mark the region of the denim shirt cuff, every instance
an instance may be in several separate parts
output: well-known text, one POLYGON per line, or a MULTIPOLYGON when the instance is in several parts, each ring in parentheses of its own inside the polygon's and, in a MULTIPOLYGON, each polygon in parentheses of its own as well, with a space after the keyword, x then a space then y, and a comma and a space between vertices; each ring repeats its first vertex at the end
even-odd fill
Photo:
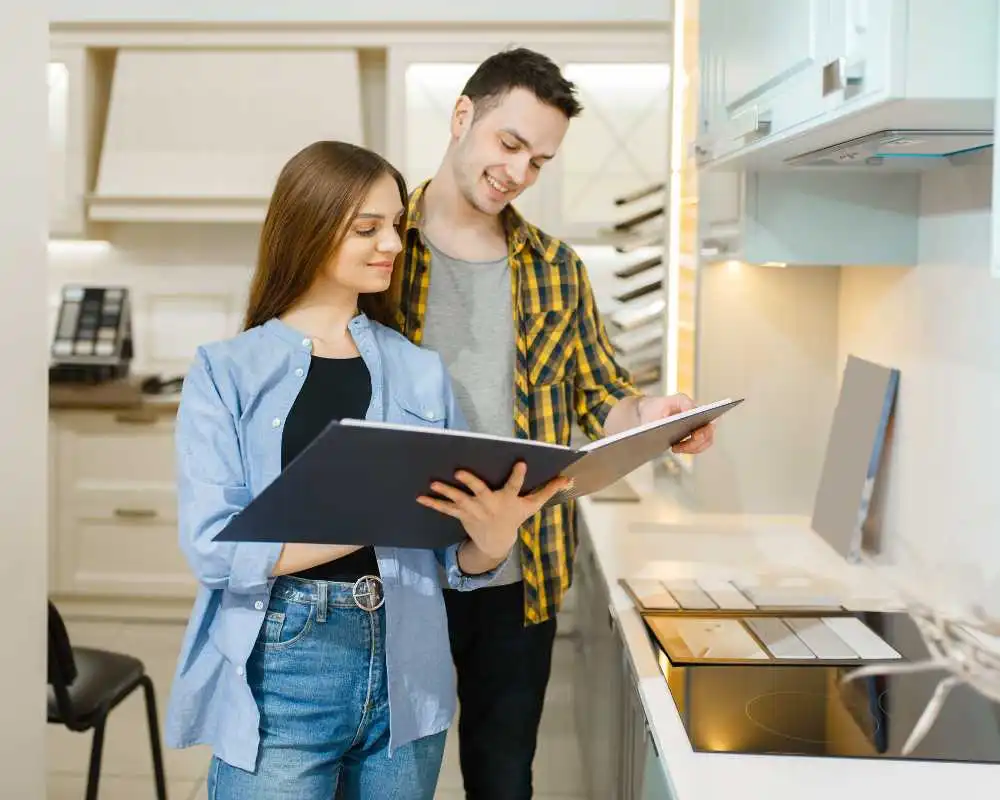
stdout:
POLYGON ((507 564, 516 548, 512 547, 503 561, 494 568, 488 572, 474 575, 470 575, 461 570, 458 559, 458 544, 447 547, 444 554, 445 559, 444 564, 448 587, 462 591, 467 591, 485 587, 491 585, 507 564))
POLYGON ((245 543, 237 543, 232 563, 229 586, 231 591, 241 594, 253 594, 267 592, 274 567, 280 556, 283 545, 279 543, 245 543))

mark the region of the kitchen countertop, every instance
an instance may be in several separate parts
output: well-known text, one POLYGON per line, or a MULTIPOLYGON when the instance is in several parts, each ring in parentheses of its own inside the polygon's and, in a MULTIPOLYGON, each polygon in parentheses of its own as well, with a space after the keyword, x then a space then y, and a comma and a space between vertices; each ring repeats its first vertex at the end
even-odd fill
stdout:
POLYGON ((651 732, 677 800, 723 800, 759 798, 773 800, 882 800, 896 794, 909 798, 954 797, 967 798, 991 796, 1000 781, 1000 765, 710 753, 694 752, 660 669, 640 615, 618 581, 622 578, 720 577, 734 572, 801 573, 838 583, 857 606, 872 609, 892 607, 895 599, 883 588, 887 581, 871 568, 846 564, 809 526, 809 517, 704 514, 689 510, 665 496, 645 497, 638 503, 599 502, 585 497, 579 503, 584 535, 590 539, 602 579, 606 582, 651 732))
POLYGON ((161 395, 145 394, 139 389, 141 378, 108 381, 97 385, 63 383, 49 384, 49 410, 134 410, 149 413, 176 414, 180 397, 179 393, 169 393, 161 395))

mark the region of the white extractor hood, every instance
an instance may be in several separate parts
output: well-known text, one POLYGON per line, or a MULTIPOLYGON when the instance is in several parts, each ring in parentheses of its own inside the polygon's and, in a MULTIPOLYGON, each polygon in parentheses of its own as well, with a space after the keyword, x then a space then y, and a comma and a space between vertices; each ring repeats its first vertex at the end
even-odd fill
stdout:
POLYGON ((307 144, 320 139, 335 139, 364 144, 358 58, 355 50, 252 50, 222 49, 138 50, 122 49, 117 56, 95 190, 89 201, 89 218, 104 221, 148 221, 261 222, 278 173, 292 155, 307 144))

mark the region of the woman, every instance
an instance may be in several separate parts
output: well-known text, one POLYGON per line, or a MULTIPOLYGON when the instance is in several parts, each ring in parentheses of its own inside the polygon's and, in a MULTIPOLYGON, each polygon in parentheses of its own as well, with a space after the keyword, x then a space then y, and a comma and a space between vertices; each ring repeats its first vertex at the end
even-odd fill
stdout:
POLYGON ((175 747, 211 743, 214 755, 209 777, 209 797, 218 800, 278 798, 329 800, 339 791, 344 798, 432 799, 455 702, 455 691, 438 565, 453 588, 470 590, 489 583, 509 554, 519 526, 566 483, 561 479, 526 497, 519 496, 524 467, 518 464, 506 486, 494 493, 472 476, 457 474, 469 492, 438 484, 418 502, 461 520, 469 538, 443 551, 325 545, 214 542, 215 535, 333 419, 351 417, 430 426, 464 426, 446 371, 438 355, 418 348, 393 330, 400 223, 408 196, 402 176, 380 156, 349 144, 319 141, 295 155, 280 174, 263 227, 243 334, 200 348, 184 384, 177 420, 180 541, 201 586, 181 652, 168 715, 168 742, 175 747))

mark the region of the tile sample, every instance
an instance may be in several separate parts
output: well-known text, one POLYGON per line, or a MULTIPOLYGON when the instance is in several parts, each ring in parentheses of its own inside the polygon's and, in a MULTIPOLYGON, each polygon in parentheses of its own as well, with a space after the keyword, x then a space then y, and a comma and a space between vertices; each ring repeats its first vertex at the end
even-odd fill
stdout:
POLYGON ((666 589, 660 581, 651 579, 628 579, 626 583, 646 609, 675 609, 679 608, 677 601, 666 589))
POLYGON ((772 656, 777 659, 815 659, 815 655, 797 635, 779 618, 760 617, 762 618, 750 618, 746 620, 747 625, 763 643, 772 656))
POLYGON ((879 660, 888 659, 899 659, 903 657, 862 621, 854 617, 832 617, 823 619, 823 623, 829 628, 861 657, 865 659, 879 660))
POLYGON ((716 610, 718 606, 698 585, 694 580, 684 579, 674 579, 663 582, 665 586, 676 599, 681 608, 695 610, 716 610))
POLYGON ((747 610, 754 610, 757 606, 741 592, 729 581, 713 579, 697 579, 697 586, 716 603, 720 609, 747 610))
POLYGON ((811 618, 789 618, 785 617, 784 621, 819 659, 833 659, 856 660, 860 655, 835 633, 832 629, 825 625, 823 619, 811 618))

